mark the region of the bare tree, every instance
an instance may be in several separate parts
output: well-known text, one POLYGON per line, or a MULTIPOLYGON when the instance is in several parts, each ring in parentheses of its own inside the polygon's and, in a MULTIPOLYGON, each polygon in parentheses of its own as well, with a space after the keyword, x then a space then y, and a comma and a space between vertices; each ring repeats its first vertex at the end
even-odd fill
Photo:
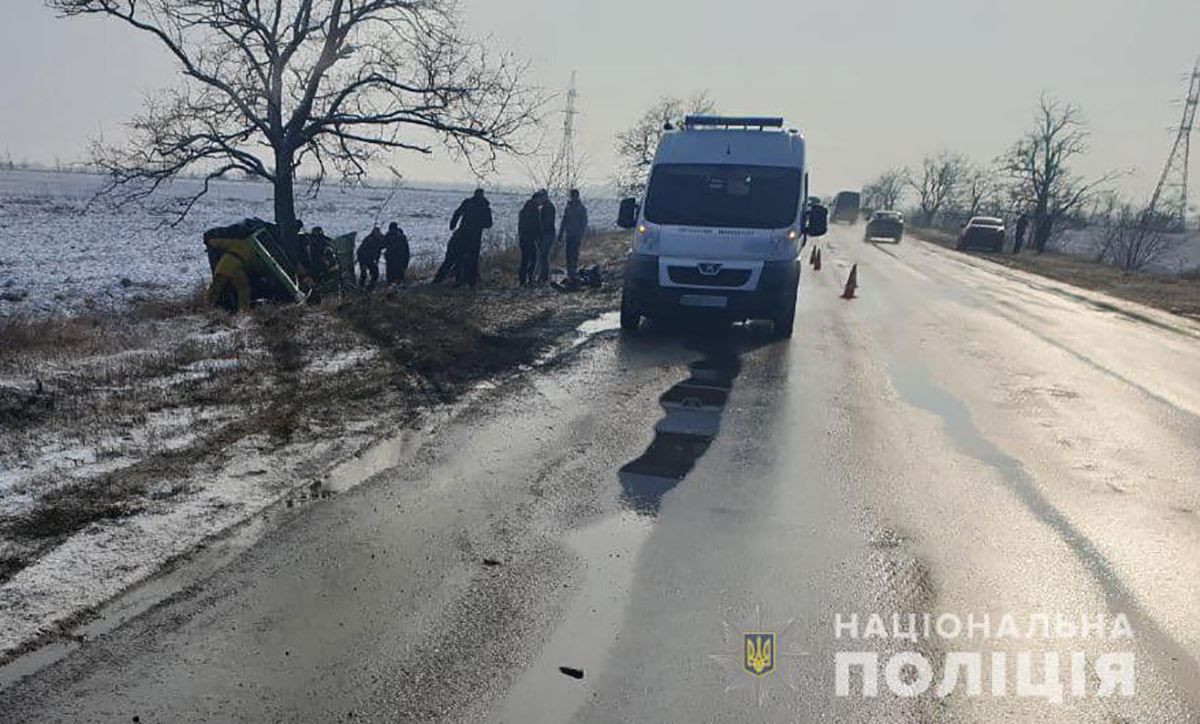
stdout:
POLYGON ((1001 189, 995 169, 981 165, 971 165, 966 171, 959 197, 959 201, 964 216, 969 219, 986 211, 990 211, 1001 205, 1000 196, 1001 189))
POLYGON ((1148 208, 1138 210, 1132 204, 1118 202, 1108 208, 1099 245, 1101 261, 1113 264, 1128 272, 1139 270, 1159 259, 1172 248, 1178 237, 1161 231, 1160 219, 1148 208))
POLYGON ((888 210, 897 209, 902 202, 908 183, 908 177, 904 168, 892 168, 882 174, 874 180, 864 186, 862 193, 864 207, 877 210, 888 210))
POLYGON ((1085 181, 1071 171, 1070 166, 1073 159, 1086 152, 1089 134, 1079 109, 1044 95, 1040 98, 1033 126, 999 160, 999 165, 1009 178, 1014 202, 1032 211, 1033 245, 1038 253, 1044 252, 1058 222, 1071 213, 1086 205, 1096 192, 1116 176, 1110 173, 1092 181, 1085 181))
POLYGON ((932 226, 937 216, 948 204, 952 203, 968 168, 969 164, 963 156, 947 151, 943 151, 935 155, 926 156, 919 173, 909 173, 908 178, 909 184, 917 193, 922 217, 921 221, 924 226, 932 226))
POLYGON ((67 16, 97 15, 116 20, 158 41, 169 53, 185 77, 182 86, 149 98, 145 110, 132 121, 129 142, 123 147, 95 146, 96 163, 111 176, 104 192, 120 203, 145 200, 174 178, 199 169, 204 181, 199 191, 171 205, 177 223, 207 191, 211 181, 237 172, 265 179, 274 186, 275 220, 290 240, 295 232, 295 187, 300 166, 309 167, 314 194, 329 171, 348 181, 363 180, 379 156, 398 150, 429 154, 437 140, 477 168, 494 163, 500 152, 514 151, 523 131, 533 125, 541 96, 524 84, 525 66, 507 55, 491 56, 480 43, 460 35, 456 0, 47 0, 49 6, 67 16))
POLYGON ((618 174, 617 184, 621 194, 638 195, 643 192, 648 181, 648 173, 667 123, 680 123, 687 114, 709 114, 715 112, 715 103, 706 92, 701 92, 688 99, 673 97, 662 97, 638 119, 633 126, 617 134, 616 150, 620 159, 621 167, 618 174))

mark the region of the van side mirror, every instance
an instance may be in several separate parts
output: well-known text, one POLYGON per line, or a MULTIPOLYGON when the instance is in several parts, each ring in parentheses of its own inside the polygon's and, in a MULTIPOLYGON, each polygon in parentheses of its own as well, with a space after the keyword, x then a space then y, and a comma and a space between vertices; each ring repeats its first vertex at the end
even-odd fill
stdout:
POLYGON ((637 223, 638 210, 638 204, 636 199, 632 198, 625 198, 620 202, 617 226, 623 229, 631 229, 635 227, 637 223))
POLYGON ((828 210, 825 206, 818 204, 814 204, 805 212, 804 229, 804 233, 811 237, 820 237, 826 235, 828 230, 828 220, 829 214, 828 210))

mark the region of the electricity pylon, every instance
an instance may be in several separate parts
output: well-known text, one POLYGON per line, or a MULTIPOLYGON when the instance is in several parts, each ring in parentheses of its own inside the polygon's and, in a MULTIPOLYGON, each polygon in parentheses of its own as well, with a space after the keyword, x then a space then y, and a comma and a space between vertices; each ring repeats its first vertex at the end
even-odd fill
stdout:
POLYGON ((1190 151, 1190 138, 1195 126, 1197 109, 1200 104, 1200 61, 1199 59, 1190 77, 1188 94, 1184 104, 1183 115, 1173 147, 1148 208, 1148 216, 1160 218, 1180 228, 1185 228, 1188 208, 1188 194, 1190 151))
POLYGON ((562 195, 569 189, 577 186, 579 179, 579 164, 576 152, 575 120, 579 113, 577 109, 577 99, 576 74, 573 70, 563 113, 563 124, 561 141, 550 167, 547 180, 547 188, 556 195, 562 195))

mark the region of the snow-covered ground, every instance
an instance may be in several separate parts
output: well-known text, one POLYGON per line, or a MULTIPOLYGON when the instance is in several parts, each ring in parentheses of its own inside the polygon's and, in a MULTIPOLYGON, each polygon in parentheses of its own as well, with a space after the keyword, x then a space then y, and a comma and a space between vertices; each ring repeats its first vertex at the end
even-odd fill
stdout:
MULTIPOLYGON (((1147 265, 1144 271, 1171 276, 1188 273, 1194 273, 1200 269, 1200 232, 1193 231, 1188 233, 1169 237, 1170 245, 1160 258, 1147 265)), ((1056 236, 1049 245, 1050 250, 1090 259, 1096 258, 1100 243, 1101 231, 1093 228, 1076 230, 1067 230, 1056 236)))
MULTIPOLYGON (((208 271, 201 240, 203 230, 249 217, 272 218, 272 190, 267 184, 246 182, 217 182, 183 223, 163 229, 141 209, 115 210, 102 203, 87 206, 104 179, 91 175, 45 171, 0 171, 0 316, 18 313, 48 314, 118 306, 136 299, 172 296, 188 292, 207 278, 208 271)), ((445 246, 448 218, 464 196, 464 190, 411 188, 345 188, 326 186, 317 199, 299 198, 299 215, 309 227, 321 226, 332 235, 353 232, 364 234, 374 225, 398 221, 409 236, 415 256, 440 254, 445 246)), ((526 195, 490 192, 496 224, 491 236, 499 241, 515 237, 517 212, 526 195)), ((616 205, 611 199, 586 199, 594 227, 607 228, 616 217, 616 205)), ((173 193, 192 192, 198 181, 179 181, 173 193)))

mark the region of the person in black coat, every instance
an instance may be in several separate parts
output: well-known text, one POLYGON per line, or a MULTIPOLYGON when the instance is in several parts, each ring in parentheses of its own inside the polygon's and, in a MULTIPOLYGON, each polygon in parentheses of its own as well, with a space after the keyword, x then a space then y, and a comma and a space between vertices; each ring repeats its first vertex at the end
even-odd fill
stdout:
POLYGON ((490 205, 484 194, 483 189, 476 189, 473 196, 463 201, 452 217, 450 226, 454 233, 450 246, 454 246, 457 238, 456 258, 452 265, 456 280, 455 287, 465 284, 474 288, 478 282, 479 262, 483 232, 493 226, 493 218, 490 205))
POLYGON ((541 235, 540 194, 534 194, 521 208, 518 218, 518 238, 521 255, 519 271, 519 284, 522 286, 534 282, 538 255, 539 241, 541 235))
POLYGON ((1017 221, 1016 225, 1014 241, 1013 254, 1019 254, 1024 246, 1025 241, 1029 225, 1029 219, 1027 213, 1021 213, 1017 221))
POLYGON ((384 244, 387 279, 388 284, 400 284, 404 282, 411 257, 409 242, 404 232, 396 222, 391 222, 384 238, 384 244))
POLYGON ((550 271, 550 260, 553 254, 554 245, 556 240, 556 221, 557 211, 550 199, 547 191, 543 189, 537 193, 541 196, 540 217, 540 234, 538 250, 537 282, 542 283, 549 281, 550 271))
POLYGON ((360 268, 359 287, 371 292, 377 284, 380 276, 379 263, 384 247, 384 236, 377 225, 367 236, 360 245, 357 252, 357 260, 360 268))

